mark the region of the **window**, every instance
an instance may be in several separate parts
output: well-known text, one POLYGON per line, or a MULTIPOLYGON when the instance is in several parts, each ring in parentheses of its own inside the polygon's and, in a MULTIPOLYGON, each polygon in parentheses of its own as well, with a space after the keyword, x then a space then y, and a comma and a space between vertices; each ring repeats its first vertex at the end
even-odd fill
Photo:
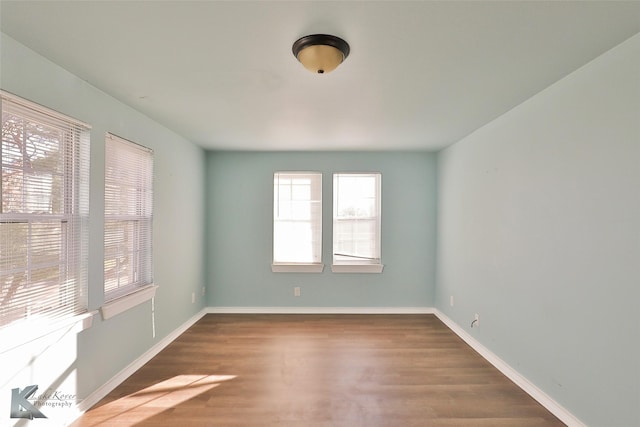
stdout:
POLYGON ((152 271, 152 228, 153 194, 152 188, 153 176, 153 151, 109 133, 106 135, 105 172, 104 280, 105 302, 136 292, 153 284, 152 271))
POLYGON ((89 176, 89 126, 73 119, 0 90, 2 117, 2 142, 0 146, 1 179, 0 184, 0 328, 15 324, 48 325, 87 311, 87 279, 89 176))
POLYGON ((309 172, 279 172, 274 174, 274 210, 273 233, 273 258, 272 271, 277 272, 321 272, 323 268, 322 261, 322 174, 309 172))
POLYGON ((369 272, 378 273, 382 271, 380 242, 381 216, 381 175, 377 173, 336 173, 333 177, 333 264, 332 271, 337 272, 369 272))

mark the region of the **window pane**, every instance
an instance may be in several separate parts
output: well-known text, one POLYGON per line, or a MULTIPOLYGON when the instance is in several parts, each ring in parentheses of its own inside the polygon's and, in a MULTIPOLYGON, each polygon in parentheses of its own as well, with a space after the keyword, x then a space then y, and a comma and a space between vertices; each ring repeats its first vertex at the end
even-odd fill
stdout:
POLYGON ((310 222, 281 221, 274 224, 274 233, 278 240, 276 245, 274 245, 274 260, 282 262, 313 262, 313 231, 310 222))
POLYGON ((300 180, 296 180, 296 183, 292 187, 292 195, 290 199, 300 201, 307 201, 311 200, 311 183, 309 179, 304 181, 300 180))
POLYGON ((39 265, 55 263, 60 263, 63 258, 63 253, 62 240, 63 236, 62 225, 60 222, 44 222, 40 223, 32 223, 31 228, 31 257, 33 265, 39 265))
POLYGON ((3 213, 17 212, 28 213, 62 213, 63 201, 63 157, 61 151, 62 130, 25 120, 14 114, 7 113, 3 116, 2 165, 3 213))
POLYGON ((24 134, 24 128, 25 124, 23 118, 5 111, 3 111, 2 136, 2 165, 22 167, 23 162, 24 134))
POLYGON ((2 171, 2 213, 19 213, 24 211, 23 195, 24 193, 24 175, 23 170, 10 167, 3 166, 2 171))
POLYGON ((341 174, 339 180, 339 197, 337 201, 338 205, 337 213, 338 217, 349 217, 354 218, 369 217, 373 217, 377 215, 376 206, 376 177, 359 175, 352 176, 341 174))
POLYGON ((2 255, 0 259, 0 269, 3 273, 13 271, 17 268, 25 270, 27 265, 28 235, 28 230, 29 226, 27 222, 6 222, 0 223, 0 252, 2 255))

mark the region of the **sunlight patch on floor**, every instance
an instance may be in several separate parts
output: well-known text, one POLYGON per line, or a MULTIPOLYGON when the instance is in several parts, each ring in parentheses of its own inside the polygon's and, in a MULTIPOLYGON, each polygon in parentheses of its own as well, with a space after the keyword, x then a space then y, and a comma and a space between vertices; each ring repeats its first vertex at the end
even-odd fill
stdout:
POLYGON ((158 415, 218 386, 223 382, 237 378, 233 375, 178 375, 96 408, 87 412, 91 421, 87 422, 80 421, 76 426, 89 426, 112 425, 126 426, 133 425, 152 417, 158 415))

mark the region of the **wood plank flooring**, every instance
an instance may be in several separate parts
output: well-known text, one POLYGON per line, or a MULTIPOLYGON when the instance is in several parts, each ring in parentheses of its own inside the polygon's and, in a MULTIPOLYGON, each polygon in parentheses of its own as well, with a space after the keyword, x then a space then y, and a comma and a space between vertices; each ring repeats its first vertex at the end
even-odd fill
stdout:
POLYGON ((209 314, 203 318, 75 422, 74 426, 324 426, 367 427, 385 426, 502 427, 563 426, 560 421, 478 355, 433 315, 273 315, 209 314))

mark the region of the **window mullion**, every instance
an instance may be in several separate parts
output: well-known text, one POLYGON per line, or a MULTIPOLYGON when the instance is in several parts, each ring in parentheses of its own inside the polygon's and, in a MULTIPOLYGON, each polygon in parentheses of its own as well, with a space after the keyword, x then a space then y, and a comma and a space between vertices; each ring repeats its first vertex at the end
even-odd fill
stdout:
POLYGON ((28 220, 27 231, 26 264, 27 276, 26 281, 28 287, 31 283, 32 279, 32 273, 31 275, 32 269, 32 220, 28 220))

